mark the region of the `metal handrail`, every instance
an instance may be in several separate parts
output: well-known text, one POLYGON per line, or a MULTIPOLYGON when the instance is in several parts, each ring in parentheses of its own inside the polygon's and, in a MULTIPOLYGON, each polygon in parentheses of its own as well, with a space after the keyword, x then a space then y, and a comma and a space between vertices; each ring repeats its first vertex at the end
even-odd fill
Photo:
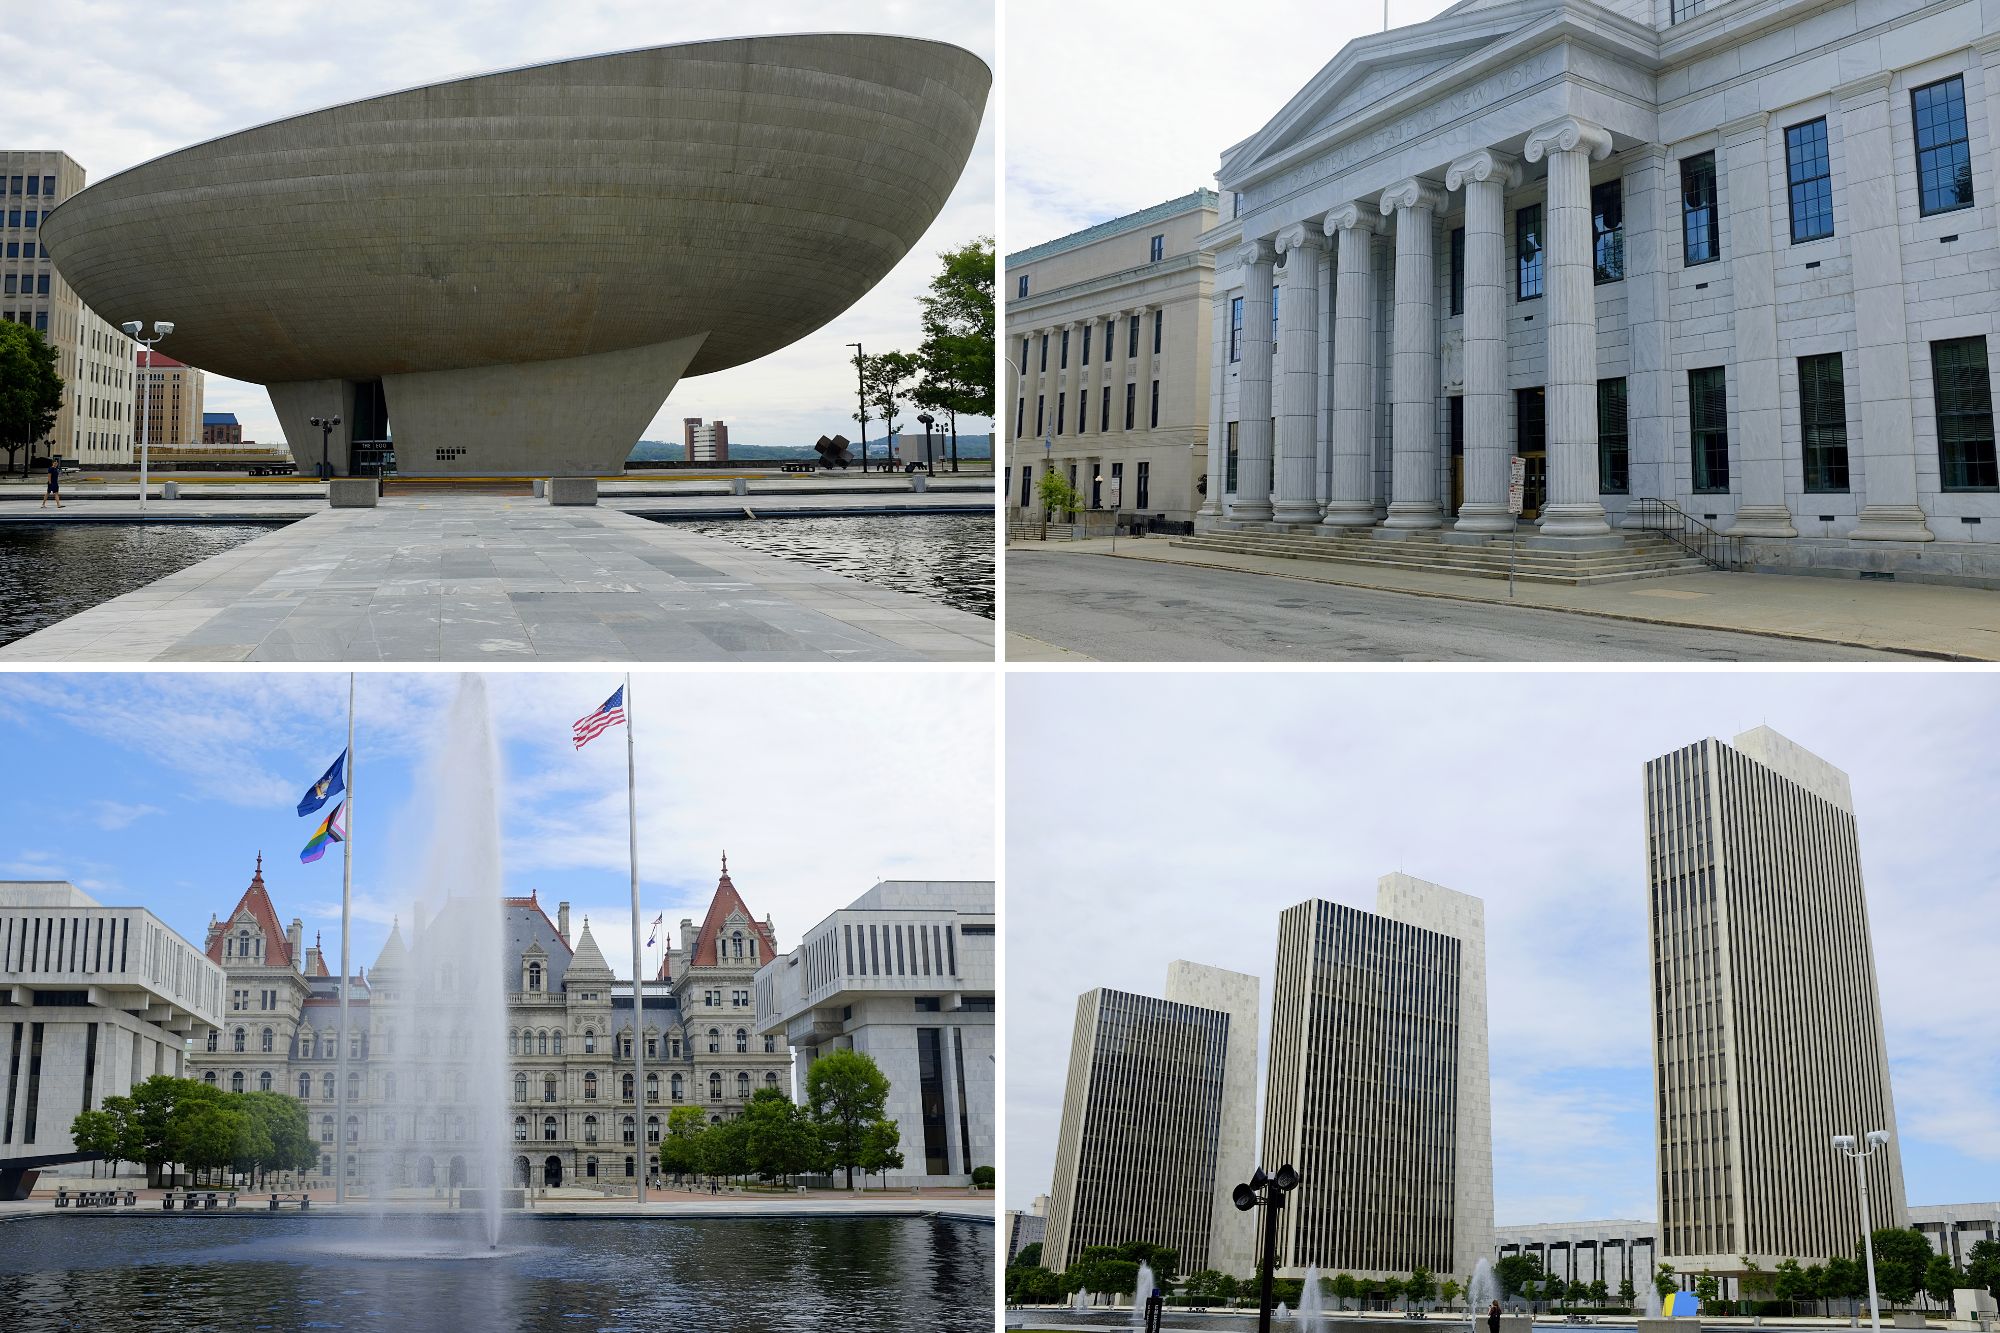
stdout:
POLYGON ((1742 539, 1711 527, 1707 523, 1688 514, 1672 502, 1650 497, 1633 500, 1627 511, 1636 516, 1641 530, 1658 532, 1714 569, 1721 571, 1739 571, 1743 568, 1742 539))

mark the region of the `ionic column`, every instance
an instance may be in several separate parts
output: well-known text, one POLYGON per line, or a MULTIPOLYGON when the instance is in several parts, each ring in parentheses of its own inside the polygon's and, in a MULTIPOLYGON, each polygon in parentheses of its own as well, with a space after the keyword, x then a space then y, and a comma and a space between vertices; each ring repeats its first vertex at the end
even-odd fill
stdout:
POLYGON ((1227 442, 1224 418, 1224 384, 1227 368, 1230 298, 1226 292, 1218 291, 1213 296, 1211 316, 1211 395, 1206 462, 1207 492, 1197 513, 1197 517, 1216 518, 1222 515, 1222 496, 1227 474, 1227 442))
POLYGON ((1321 508, 1314 497, 1316 478, 1318 379, 1315 363, 1318 352, 1318 307, 1320 266, 1325 237, 1319 226, 1300 223, 1279 232, 1275 249, 1286 257, 1278 316, 1280 324, 1273 520, 1280 523, 1318 523, 1321 508))
POLYGON ((1855 539, 1933 541, 1917 496, 1916 447, 1909 378, 1909 356, 1895 185, 1905 167, 1891 144, 1889 93, 1891 76, 1883 72, 1835 89, 1847 161, 1848 246, 1853 278, 1865 502, 1851 536, 1855 539))
POLYGON ((1230 518, 1246 521, 1269 521, 1272 517, 1272 384, 1271 298, 1274 251, 1271 241, 1259 239, 1242 246, 1237 258, 1243 276, 1244 330, 1240 351, 1239 388, 1238 482, 1237 497, 1229 509, 1230 518))
POLYGON ((1785 464, 1779 398, 1775 265, 1771 243, 1771 205, 1766 153, 1769 113, 1759 112, 1722 127, 1729 188, 1732 298, 1735 309, 1735 450, 1740 468, 1735 518, 1729 530, 1734 535, 1786 538, 1797 536, 1785 499, 1785 464))
POLYGON ((1337 243, 1336 261, 1333 408, 1329 496, 1321 526, 1339 529, 1373 526, 1375 519, 1371 483, 1375 422, 1373 353, 1375 292, 1372 245, 1382 223, 1378 210, 1355 201, 1330 211, 1323 228, 1337 243))
MULTIPOLYGON (((1314 361, 1317 384, 1316 421, 1316 460, 1315 497, 1319 511, 1323 512, 1331 493, 1331 439, 1332 419, 1334 300, 1333 265, 1329 256, 1323 254, 1318 263, 1319 289, 1316 295, 1319 336, 1314 361)), ((1329 252, 1333 243, 1330 237, 1325 241, 1329 252)))
POLYGON ((1463 357, 1464 361, 1464 499, 1454 530, 1464 532, 1510 532, 1517 524, 1507 507, 1508 467, 1506 400, 1505 286, 1507 267, 1504 239, 1505 192, 1521 182, 1517 160, 1489 149, 1455 160, 1445 177, 1447 190, 1465 189, 1463 357))
POLYGON ((1544 245, 1545 291, 1548 317, 1546 410, 1547 492, 1540 529, 1543 536, 1591 537, 1611 534, 1600 501, 1597 448, 1597 363, 1594 277, 1594 238, 1590 198, 1589 163, 1610 154, 1611 136, 1601 127, 1569 116, 1536 130, 1526 141, 1525 156, 1529 163, 1547 159, 1547 200, 1544 245))
MULTIPOLYGON (((1630 350, 1628 385, 1629 495, 1634 499, 1675 497, 1673 453, 1668 244, 1670 226, 1677 225, 1677 170, 1662 146, 1648 146, 1626 169, 1624 204, 1627 318, 1630 350)), ((1622 527, 1638 528, 1645 520, 1636 508, 1629 507, 1622 527)))
POLYGON ((1127 347, 1132 346, 1131 321, 1137 319, 1138 326, 1136 354, 1128 358, 1128 364, 1134 385, 1131 430, 1135 432, 1149 430, 1148 403, 1152 361, 1151 346, 1146 326, 1151 307, 1142 304, 1126 314, 1120 334, 1127 339, 1127 347))
POLYGON ((1427 529, 1441 526, 1436 435, 1436 400, 1438 392, 1437 335, 1434 313, 1434 216, 1443 196, 1433 185, 1412 176, 1392 186, 1381 195, 1380 212, 1396 217, 1392 381, 1392 496, 1383 527, 1394 529, 1427 529))

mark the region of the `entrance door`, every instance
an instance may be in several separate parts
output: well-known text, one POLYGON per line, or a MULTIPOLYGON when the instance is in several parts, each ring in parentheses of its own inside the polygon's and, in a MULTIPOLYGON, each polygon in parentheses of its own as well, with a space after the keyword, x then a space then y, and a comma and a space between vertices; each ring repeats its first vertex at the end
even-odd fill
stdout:
POLYGON ((381 381, 377 379, 355 383, 354 419, 350 424, 350 451, 349 476, 380 476, 393 469, 393 445, 390 438, 386 399, 381 381))
POLYGON ((1451 464, 1451 491, 1449 513, 1454 516, 1461 512, 1464 501, 1464 396, 1456 396, 1448 399, 1449 425, 1449 449, 1451 464))
POLYGON ((560 1186, 562 1182, 562 1164, 559 1156, 551 1155, 546 1158, 544 1166, 545 1185, 552 1187, 560 1186))
POLYGON ((1546 448, 1545 395, 1543 387, 1516 389, 1516 453, 1524 460, 1524 493, 1522 518, 1527 521, 1537 518, 1546 500, 1546 448))

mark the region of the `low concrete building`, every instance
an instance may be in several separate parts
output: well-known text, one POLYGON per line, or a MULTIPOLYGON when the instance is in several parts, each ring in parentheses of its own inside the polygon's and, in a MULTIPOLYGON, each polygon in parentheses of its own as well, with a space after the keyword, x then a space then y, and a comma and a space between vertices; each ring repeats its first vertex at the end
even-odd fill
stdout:
POLYGON ((993 881, 883 881, 806 932, 797 948, 760 968, 755 978, 758 1032, 782 1034, 795 1060, 795 1099, 801 1100, 812 1061, 835 1050, 850 1049, 869 1055, 891 1082, 886 1115, 899 1124, 904 1167, 883 1178, 891 1186, 962 1185, 973 1168, 995 1164, 995 898, 993 881))
POLYGON ((1911 1227, 1925 1235, 1935 1251, 1947 1257, 1957 1267, 1965 1268, 1973 1247, 1984 1240, 2000 1240, 2000 1202, 1933 1205, 1913 1205, 1908 1208, 1911 1227))
POLYGON ((225 972, 143 907, 104 907, 66 881, 0 882, 0 1199, 23 1197, 37 1167, 81 1159, 69 1134, 73 1118, 155 1075, 184 1076, 189 1042, 214 1030, 223 1018, 225 972))
POLYGON ((1007 1210, 1004 1236, 1006 1261, 1011 1264, 1028 1245, 1045 1243, 1049 1201, 1049 1195, 1037 1195, 1028 1211, 1007 1210))
POLYGON ((1655 1222, 1615 1218, 1607 1220, 1495 1227, 1493 1256, 1496 1260, 1523 1253, 1540 1260, 1544 1272, 1587 1284, 1599 1279, 1605 1282, 1608 1295, 1615 1299, 1623 1283, 1630 1280, 1636 1292, 1643 1293, 1658 1263, 1655 1222))

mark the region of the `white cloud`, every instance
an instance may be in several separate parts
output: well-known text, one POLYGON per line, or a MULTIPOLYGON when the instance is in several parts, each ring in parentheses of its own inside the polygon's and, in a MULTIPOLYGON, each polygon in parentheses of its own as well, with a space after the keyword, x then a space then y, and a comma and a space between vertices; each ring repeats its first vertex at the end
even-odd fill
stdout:
POLYGON ((160 807, 143 803, 124 803, 113 801, 101 800, 93 803, 94 821, 99 828, 113 831, 123 829, 145 817, 165 813, 160 807))
MULTIPOLYGON (((990 0, 855 0, 833 5, 806 0, 770 0, 754 6, 706 0, 663 6, 648 0, 452 0, 352 0, 339 6, 267 3, 259 0, 73 0, 61 5, 11 9, 0 32, 0 68, 56 71, 8 115, 13 142, 62 148, 84 167, 92 181, 201 140, 331 105, 455 77, 580 55, 755 33, 842 30, 898 33, 952 42, 995 64, 994 12, 990 0)), ((851 429, 853 373, 844 344, 858 340, 872 351, 913 350, 919 337, 916 298, 927 286, 940 251, 995 232, 994 136, 990 112, 964 173, 935 224, 899 266, 835 323, 761 362, 683 382, 645 432, 652 438, 679 440, 682 416, 727 419, 733 439, 746 443, 809 443, 821 434, 851 429)), ((206 410, 235 412, 249 437, 277 441, 282 435, 263 387, 210 375, 206 385, 206 410)))

